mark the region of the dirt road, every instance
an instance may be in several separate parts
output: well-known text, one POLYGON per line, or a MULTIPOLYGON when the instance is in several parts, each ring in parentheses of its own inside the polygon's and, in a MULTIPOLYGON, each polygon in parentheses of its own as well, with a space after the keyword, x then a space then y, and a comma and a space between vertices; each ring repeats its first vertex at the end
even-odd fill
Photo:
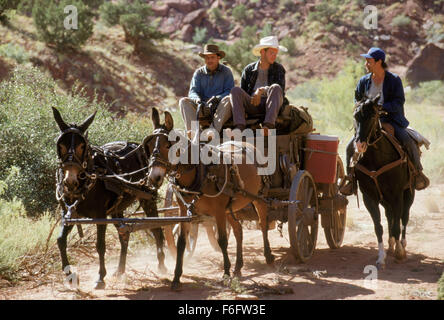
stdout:
MULTIPOLYGON (((175 262, 168 254, 167 260, 168 274, 158 274, 154 246, 128 255, 127 273, 123 278, 117 279, 112 276, 117 264, 117 255, 107 254, 108 276, 106 276, 107 288, 99 291, 92 289, 98 268, 97 261, 88 263, 76 262, 76 266, 80 279, 80 284, 77 290, 64 286, 62 272, 55 272, 51 281, 37 282, 29 281, 10 288, 6 288, 0 292, 0 299, 198 299, 235 299, 246 295, 250 298, 269 299, 437 299, 437 282, 444 268, 444 185, 432 186, 426 191, 418 192, 411 212, 409 225, 407 231, 407 261, 398 265, 392 256, 388 256, 386 269, 375 273, 373 267, 377 258, 377 245, 372 222, 362 203, 359 210, 355 197, 350 197, 347 220, 347 228, 342 248, 335 250, 328 249, 322 227, 319 231, 317 248, 311 260, 305 264, 297 264, 288 252, 289 244, 286 224, 284 224, 282 237, 276 229, 269 232, 270 242, 276 260, 272 266, 266 265, 262 252, 262 239, 260 230, 244 229, 244 265, 242 277, 223 281, 222 255, 212 249, 202 228, 193 258, 187 261, 182 278, 183 285, 181 292, 173 292, 169 289, 175 262), (375 275, 377 280, 365 280, 370 275, 375 275)), ((232 235, 229 242, 230 257, 233 267, 235 258, 235 241, 232 235)), ((387 239, 387 225, 384 217, 384 238, 387 239)))

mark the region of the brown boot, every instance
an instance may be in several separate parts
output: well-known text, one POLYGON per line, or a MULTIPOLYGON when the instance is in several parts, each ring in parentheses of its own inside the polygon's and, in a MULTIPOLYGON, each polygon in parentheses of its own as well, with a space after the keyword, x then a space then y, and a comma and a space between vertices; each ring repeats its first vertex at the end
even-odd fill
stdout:
POLYGON ((428 187, 430 183, 429 179, 426 177, 422 171, 419 171, 417 175, 415 177, 415 189, 419 191, 420 190, 422 190, 428 187))
POLYGON ((347 196, 349 196, 353 194, 353 182, 351 177, 350 176, 346 176, 344 180, 344 183, 339 187, 339 191, 342 195, 347 196))

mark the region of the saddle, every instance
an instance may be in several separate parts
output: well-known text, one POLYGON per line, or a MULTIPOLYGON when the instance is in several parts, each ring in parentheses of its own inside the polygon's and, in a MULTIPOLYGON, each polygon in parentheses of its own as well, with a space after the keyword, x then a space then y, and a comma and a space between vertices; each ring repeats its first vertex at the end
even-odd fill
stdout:
MULTIPOLYGON (((406 130, 409 135, 413 140, 417 146, 420 152, 420 147, 424 145, 427 150, 429 149, 431 142, 418 132, 412 128, 407 126, 406 130)), ((388 123, 382 123, 382 129, 391 136, 398 145, 401 146, 401 145, 397 139, 395 138, 393 126, 388 123)))

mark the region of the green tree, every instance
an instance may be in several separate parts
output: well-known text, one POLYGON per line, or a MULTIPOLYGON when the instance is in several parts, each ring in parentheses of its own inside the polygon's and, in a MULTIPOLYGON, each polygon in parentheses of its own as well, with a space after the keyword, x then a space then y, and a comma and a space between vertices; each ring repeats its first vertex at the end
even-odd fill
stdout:
POLYGON ((240 22, 244 21, 247 17, 247 9, 245 5, 241 4, 233 8, 232 13, 233 17, 236 21, 240 22))
POLYGON ((50 46, 54 46, 57 50, 72 49, 77 49, 83 45, 93 33, 93 24, 91 11, 81 0, 62 0, 58 1, 46 0, 37 0, 34 4, 32 14, 39 38, 50 46), (74 17, 74 11, 68 10, 65 14, 65 9, 71 8, 76 7, 77 13, 74 17), (77 30, 74 25, 70 26, 73 21, 70 16, 77 20, 77 30))
POLYGON ((225 51, 226 55, 225 59, 232 68, 239 72, 242 72, 243 68, 248 64, 258 59, 252 53, 252 49, 257 43, 258 39, 256 34, 257 30, 255 26, 246 26, 243 31, 240 39, 233 44, 229 46, 223 43, 220 44, 221 49, 225 51))
POLYGON ((153 13, 150 6, 139 0, 131 1, 125 0, 117 3, 105 2, 100 8, 100 17, 108 26, 121 25, 125 34, 125 41, 133 45, 135 53, 141 51, 143 40, 156 39, 162 38, 164 36, 158 30, 156 22, 152 20, 153 13))

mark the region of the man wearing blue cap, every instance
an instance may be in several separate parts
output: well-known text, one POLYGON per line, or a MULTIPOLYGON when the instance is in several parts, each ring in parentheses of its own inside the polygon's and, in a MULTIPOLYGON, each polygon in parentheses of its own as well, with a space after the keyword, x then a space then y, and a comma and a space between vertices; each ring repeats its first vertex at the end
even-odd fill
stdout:
MULTIPOLYGON (((420 156, 419 151, 413 140, 406 131, 409 121, 405 118, 404 107, 405 97, 402 82, 399 76, 386 70, 387 66, 385 62, 385 52, 379 48, 374 47, 369 50, 367 54, 361 54, 366 60, 365 66, 369 73, 362 77, 359 81, 355 90, 355 103, 366 97, 371 99, 380 94, 381 96, 379 103, 388 114, 380 117, 381 123, 388 123, 393 127, 395 136, 406 151, 417 171, 415 182, 415 189, 420 190, 424 189, 430 184, 429 180, 422 171, 422 166, 420 162, 420 156)), ((350 174, 350 160, 354 152, 354 136, 347 146, 346 154, 348 181, 340 190, 343 195, 351 195, 353 191, 350 174)))

